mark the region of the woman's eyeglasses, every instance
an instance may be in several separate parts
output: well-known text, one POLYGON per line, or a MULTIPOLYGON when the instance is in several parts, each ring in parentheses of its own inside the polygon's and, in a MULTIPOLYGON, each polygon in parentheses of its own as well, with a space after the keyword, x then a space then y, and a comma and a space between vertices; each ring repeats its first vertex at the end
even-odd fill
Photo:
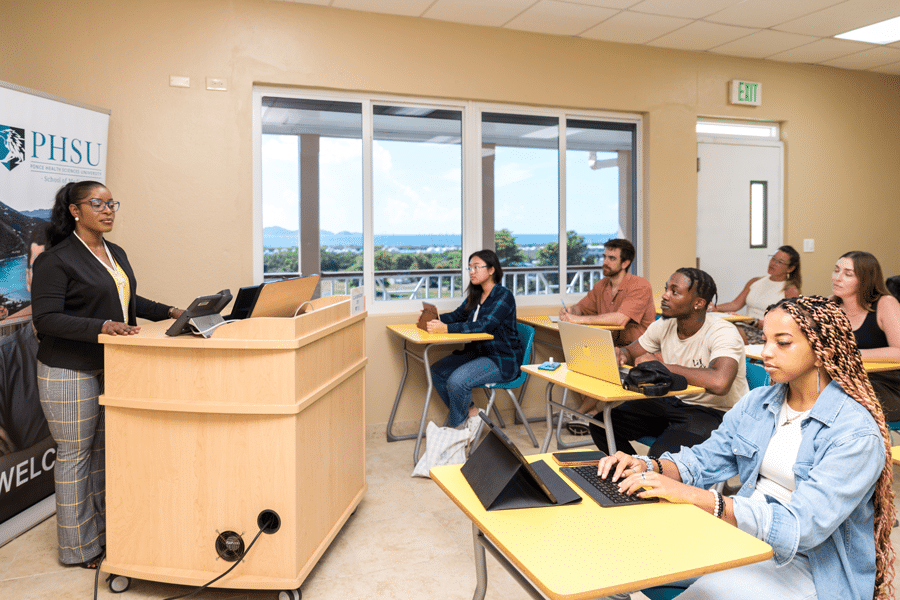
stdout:
POLYGON ((769 258, 770 262, 775 262, 784 266, 790 266, 790 263, 776 258, 775 259, 775 255, 770 255, 769 258))
POLYGON ((116 212, 121 205, 119 201, 112 200, 108 201, 103 201, 103 200, 94 198, 88 201, 77 203, 80 204, 89 204, 94 212, 98 213, 103 211, 104 207, 108 207, 111 211, 116 212))
POLYGON ((473 265, 475 266, 470 266, 466 269, 471 273, 476 271, 479 269, 484 269, 488 268, 487 265, 473 265))

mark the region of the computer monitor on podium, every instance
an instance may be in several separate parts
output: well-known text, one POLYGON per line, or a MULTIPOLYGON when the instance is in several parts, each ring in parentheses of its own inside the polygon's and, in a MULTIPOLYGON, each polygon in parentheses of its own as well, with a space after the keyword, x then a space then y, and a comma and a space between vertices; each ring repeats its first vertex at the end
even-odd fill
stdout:
POLYGON ((312 297, 320 278, 317 273, 309 276, 266 282, 261 285, 254 304, 249 313, 250 318, 263 317, 293 317, 298 313, 302 305, 309 301, 312 297))

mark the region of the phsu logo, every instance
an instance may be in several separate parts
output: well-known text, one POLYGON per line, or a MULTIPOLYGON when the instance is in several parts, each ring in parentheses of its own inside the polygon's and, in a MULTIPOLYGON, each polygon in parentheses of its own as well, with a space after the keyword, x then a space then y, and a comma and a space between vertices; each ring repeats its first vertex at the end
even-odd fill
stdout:
POLYGON ((24 129, 0 125, 0 164, 3 164, 10 171, 24 161, 25 157, 25 133, 24 129))

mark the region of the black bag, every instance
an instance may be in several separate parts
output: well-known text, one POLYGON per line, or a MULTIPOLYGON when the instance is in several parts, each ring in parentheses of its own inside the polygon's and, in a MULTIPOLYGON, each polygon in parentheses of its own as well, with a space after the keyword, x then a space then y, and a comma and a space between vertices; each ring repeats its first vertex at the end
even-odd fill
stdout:
POLYGON ((684 390, 687 386, 687 380, 681 375, 672 372, 662 363, 658 361, 647 361, 637 365, 628 372, 624 379, 623 385, 626 389, 652 397, 661 397, 672 391, 684 390))

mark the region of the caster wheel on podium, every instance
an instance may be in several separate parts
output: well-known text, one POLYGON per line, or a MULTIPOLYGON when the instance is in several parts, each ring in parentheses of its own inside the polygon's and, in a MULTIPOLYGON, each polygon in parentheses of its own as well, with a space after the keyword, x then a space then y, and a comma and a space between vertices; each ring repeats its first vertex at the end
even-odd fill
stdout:
POLYGON ((295 590, 288 590, 279 592, 278 600, 300 600, 302 597, 302 593, 299 588, 295 590))
POLYGON ((122 593, 128 590, 130 586, 131 580, 129 577, 117 575, 110 575, 107 579, 109 590, 114 593, 122 593))

